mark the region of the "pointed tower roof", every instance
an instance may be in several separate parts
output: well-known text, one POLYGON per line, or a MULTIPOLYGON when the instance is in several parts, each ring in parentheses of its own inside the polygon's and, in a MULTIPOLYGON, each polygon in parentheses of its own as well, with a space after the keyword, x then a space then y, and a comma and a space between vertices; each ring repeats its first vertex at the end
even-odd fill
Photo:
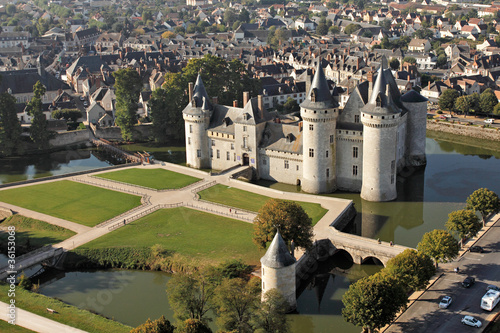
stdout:
MULTIPOLYGON (((382 59, 375 83, 374 83, 372 92, 368 102, 362 109, 363 112, 374 114, 391 114, 400 112, 399 107, 394 103, 390 84, 390 80, 388 80, 387 76, 391 75, 390 70, 386 70, 387 62, 385 55, 382 59)), ((399 95, 394 96, 399 99, 399 95)))
POLYGON ((274 268, 281 268, 285 267, 290 266, 296 262, 295 258, 290 254, 288 249, 279 231, 277 231, 275 236, 264 256, 260 259, 263 266, 274 268))
POLYGON ((318 60, 316 71, 309 90, 304 101, 300 106, 305 108, 314 109, 322 109, 333 108, 338 106, 337 102, 333 99, 328 86, 328 83, 321 65, 321 60, 318 60))
POLYGON ((198 107, 203 107, 203 110, 210 110, 212 107, 211 103, 210 103, 208 95, 205 88, 200 74, 199 73, 195 84, 193 90, 193 98, 195 101, 195 106, 198 107))

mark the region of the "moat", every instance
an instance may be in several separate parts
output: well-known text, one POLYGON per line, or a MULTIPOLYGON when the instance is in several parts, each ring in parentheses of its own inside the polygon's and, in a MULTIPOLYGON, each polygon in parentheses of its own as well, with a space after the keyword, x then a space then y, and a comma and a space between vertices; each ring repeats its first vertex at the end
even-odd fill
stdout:
MULTIPOLYGON (((408 246, 415 247, 424 233, 436 228, 443 228, 449 212, 463 207, 466 197, 477 188, 486 187, 500 194, 500 177, 496 171, 500 165, 500 152, 483 143, 481 148, 459 143, 452 138, 446 140, 427 138, 427 167, 423 170, 411 170, 411 176, 398 178, 398 200, 384 203, 372 203, 361 200, 359 194, 345 193, 332 195, 354 200, 358 215, 353 223, 348 226, 349 231, 363 236, 385 240, 408 246)), ((65 277, 41 288, 42 293, 59 298, 77 306, 88 304, 89 298, 100 296, 103 301, 99 309, 91 309, 130 325, 135 326, 145 321, 148 317, 155 318, 163 314, 172 319, 165 291, 165 284, 169 277, 165 273, 134 271, 68 272, 65 277), (125 307, 124 304, 143 304, 147 305, 125 307), (126 279, 126 285, 120 283, 122 277, 126 279), (111 295, 111 299, 105 299, 102 295, 111 295)), ((370 265, 351 265, 342 258, 334 258, 328 266, 323 267, 298 299, 298 315, 291 315, 293 332, 330 332, 333 326, 342 332, 359 332, 359 328, 344 322, 341 316, 342 296, 352 282, 363 276, 371 274, 381 268, 370 265)), ((285 191, 296 191, 301 189, 294 186, 261 182, 260 185, 269 186, 285 191)), ((71 161, 79 168, 90 161, 76 159, 71 161)), ((24 167, 27 172, 20 177, 32 177, 28 174, 34 167, 24 167)), ((0 170, 2 182, 7 178, 5 170, 0 170)), ((47 168, 46 172, 53 173, 58 171, 47 168)), ((63 169, 60 162, 59 170, 63 169)), ((469 142, 476 143, 476 139, 469 142)))

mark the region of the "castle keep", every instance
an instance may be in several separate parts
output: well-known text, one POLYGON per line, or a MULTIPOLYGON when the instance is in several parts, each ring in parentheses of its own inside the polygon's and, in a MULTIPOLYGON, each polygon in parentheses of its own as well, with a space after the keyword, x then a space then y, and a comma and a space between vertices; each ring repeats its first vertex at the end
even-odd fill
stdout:
POLYGON ((426 165, 425 147, 427 99, 413 90, 401 96, 394 78, 384 59, 377 73, 370 73, 367 81, 360 83, 351 94, 343 109, 339 109, 336 96, 332 96, 323 70, 319 62, 305 100, 300 105, 300 118, 266 111, 262 96, 250 98, 248 92, 243 95, 243 107, 220 105, 210 101, 200 75, 194 85, 189 86, 190 102, 183 111, 185 124, 187 164, 192 167, 222 170, 238 164, 252 166, 258 178, 292 184, 300 184, 303 190, 310 193, 328 193, 338 190, 360 192, 363 199, 370 201, 390 201, 396 198, 396 174, 405 167, 426 165))

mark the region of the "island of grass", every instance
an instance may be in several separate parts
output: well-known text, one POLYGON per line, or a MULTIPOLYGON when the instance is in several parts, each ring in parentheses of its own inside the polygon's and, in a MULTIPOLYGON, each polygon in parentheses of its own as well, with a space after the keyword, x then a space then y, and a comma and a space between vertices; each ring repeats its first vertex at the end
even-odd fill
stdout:
MULTIPOLYGON (((0 228, 7 229, 8 226, 14 226, 16 233, 16 251, 18 255, 34 250, 44 246, 58 243, 76 234, 76 233, 70 230, 38 220, 16 214, 8 218, 0 223, 0 228)), ((8 233, 0 231, 0 244, 7 246, 8 233)), ((1 251, 5 250, 0 246, 1 251)))
MULTIPOLYGON (((50 319, 88 332, 111 333, 122 333, 130 332, 131 327, 92 313, 67 304, 58 300, 39 294, 27 291, 21 288, 16 288, 16 307, 50 319), (57 312, 53 314, 47 312, 47 308, 53 309, 57 312)), ((10 302, 8 295, 8 286, 5 284, 0 284, 0 301, 6 302, 10 302)))
MULTIPOLYGON (((253 232, 252 224, 183 207, 175 208, 158 210, 115 231, 83 245, 76 250, 77 255, 103 256, 100 258, 89 258, 101 262, 108 260, 114 261, 106 266, 113 266, 115 262, 121 265, 127 261, 126 268, 144 267, 134 263, 141 256, 143 261, 150 253, 142 251, 160 245, 168 260, 175 261, 177 267, 189 268, 220 264, 229 260, 240 259, 248 265, 258 265, 260 258, 265 254, 252 242, 253 232), (130 252, 133 262, 126 258, 113 258, 114 248, 120 253, 130 252)), ((126 254, 116 254, 120 256, 126 256, 126 254)))
POLYGON ((141 203, 141 197, 129 194, 71 181, 64 180, 9 189, 0 191, 0 201, 35 211, 91 227, 140 205, 141 203))
POLYGON ((95 176, 97 177, 124 182, 125 183, 142 186, 158 190, 171 189, 178 189, 190 185, 202 179, 190 176, 159 168, 153 169, 131 168, 127 169, 99 174, 95 176))
MULTIPOLYGON (((199 192, 200 199, 208 201, 222 204, 251 211, 258 212, 261 207, 271 198, 269 197, 227 186, 219 184, 216 185, 199 192)), ((301 202, 297 202, 305 211, 312 220, 313 227, 326 213, 328 211, 320 206, 322 205, 315 203, 301 202)))

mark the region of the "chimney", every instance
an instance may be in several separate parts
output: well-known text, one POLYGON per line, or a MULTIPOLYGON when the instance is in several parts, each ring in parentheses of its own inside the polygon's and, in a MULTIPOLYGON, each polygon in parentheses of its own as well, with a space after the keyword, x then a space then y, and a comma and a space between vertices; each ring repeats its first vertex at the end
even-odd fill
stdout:
POLYGON ((238 100, 233 100, 233 107, 236 107, 234 108, 238 107, 238 100))
POLYGON ((248 91, 244 91, 246 92, 243 92, 243 107, 245 107, 249 100, 250 95, 248 91))
POLYGON ((264 119, 264 114, 263 110, 264 108, 263 99, 263 95, 259 94, 258 97, 258 107, 259 115, 262 120, 264 119))
POLYGON ((189 99, 190 103, 193 98, 193 90, 194 84, 193 82, 189 82, 188 85, 189 99))
POLYGON ((302 132, 303 127, 303 123, 301 120, 298 124, 299 128, 299 132, 302 132))
POLYGON ((218 98, 219 97, 216 96, 212 97, 212 104, 218 104, 218 98))
POLYGON ((331 55, 332 54, 328 53, 326 59, 329 63, 331 60, 331 55))
POLYGON ((428 81, 428 90, 430 90, 430 87, 431 83, 432 82, 428 81))
POLYGON ((369 83, 368 94, 369 97, 371 97, 371 95, 373 88, 373 83, 374 79, 373 76, 373 72, 371 69, 367 74, 367 79, 369 83))

